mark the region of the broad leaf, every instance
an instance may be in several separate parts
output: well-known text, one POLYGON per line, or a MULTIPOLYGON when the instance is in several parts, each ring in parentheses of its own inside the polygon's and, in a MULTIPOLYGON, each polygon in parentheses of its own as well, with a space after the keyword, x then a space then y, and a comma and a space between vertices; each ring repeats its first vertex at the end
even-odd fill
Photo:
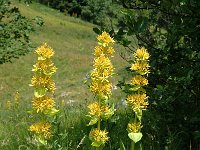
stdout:
POLYGON ((46 94, 47 90, 46 88, 42 87, 37 87, 34 92, 34 96, 38 98, 44 96, 46 94))
POLYGON ((129 138, 135 142, 133 143, 136 143, 141 140, 142 136, 143 136, 141 132, 137 133, 134 133, 132 132, 128 134, 129 138))
POLYGON ((98 118, 97 117, 93 117, 93 119, 92 117, 88 125, 87 126, 93 125, 97 123, 98 122, 98 118))
POLYGON ((93 141, 91 145, 95 147, 100 147, 103 143, 104 142, 100 142, 94 141, 94 143, 93 141))

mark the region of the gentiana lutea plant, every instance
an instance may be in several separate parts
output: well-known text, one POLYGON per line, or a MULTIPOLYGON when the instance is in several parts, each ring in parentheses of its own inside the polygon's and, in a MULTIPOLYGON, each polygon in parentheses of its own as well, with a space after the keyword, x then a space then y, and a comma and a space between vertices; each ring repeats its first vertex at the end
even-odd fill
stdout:
POLYGON ((29 130, 32 132, 37 145, 38 146, 42 145, 45 146, 48 144, 48 140, 53 136, 51 123, 50 122, 51 117, 57 113, 58 111, 55 107, 55 102, 52 96, 55 90, 56 89, 54 80, 52 79, 52 75, 56 72, 56 68, 54 64, 51 60, 51 58, 54 54, 54 50, 45 43, 37 49, 36 48, 35 53, 37 56, 37 60, 36 64, 33 65, 33 67, 32 71, 34 72, 34 76, 32 78, 30 86, 34 87, 34 97, 32 101, 32 109, 31 113, 34 114, 38 121, 30 126, 29 130))
POLYGON ((134 150, 135 148, 135 143, 139 142, 141 140, 142 136, 141 129, 142 127, 141 122, 143 109, 144 111, 148 106, 148 97, 146 93, 146 91, 144 87, 148 85, 148 82, 147 77, 149 73, 149 65, 148 60, 149 62, 149 56, 150 56, 146 49, 144 47, 140 47, 142 48, 137 49, 133 55, 134 59, 134 61, 132 64, 130 69, 132 70, 134 74, 131 81, 131 87, 129 90, 131 94, 128 95, 126 101, 126 102, 128 106, 133 112, 133 117, 130 121, 127 127, 128 135, 128 136, 131 140, 131 150, 134 150))
POLYGON ((113 66, 111 62, 110 57, 112 57, 114 53, 114 50, 112 46, 114 42, 114 41, 110 36, 108 33, 104 32, 102 34, 97 37, 98 43, 94 50, 94 60, 93 67, 94 67, 90 74, 91 83, 89 87, 91 91, 94 95, 94 102, 88 106, 89 112, 87 116, 90 118, 89 126, 93 126, 90 132, 89 137, 92 142, 92 144, 91 145, 97 149, 99 149, 99 147, 103 147, 108 140, 109 140, 108 133, 106 129, 102 129, 101 124, 101 122, 106 120, 110 118, 114 113, 114 106, 110 106, 109 107, 108 102, 112 93, 112 84, 110 80, 109 80, 113 74, 114 67, 113 66))

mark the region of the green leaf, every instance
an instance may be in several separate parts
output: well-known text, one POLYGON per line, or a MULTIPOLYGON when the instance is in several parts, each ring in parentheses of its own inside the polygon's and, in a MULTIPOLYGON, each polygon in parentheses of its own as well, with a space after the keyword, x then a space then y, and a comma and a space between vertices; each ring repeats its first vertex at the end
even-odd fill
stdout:
POLYGON ((104 142, 100 142, 94 141, 94 143, 93 141, 91 145, 95 147, 98 147, 102 145, 103 143, 104 142))
POLYGON ((53 108, 49 111, 48 111, 44 113, 50 116, 53 116, 57 114, 59 111, 58 109, 54 108, 53 108))
POLYGON ((93 27, 93 31, 97 34, 99 34, 97 35, 101 34, 101 30, 99 28, 95 27, 94 29, 93 27))
POLYGON ((98 122, 98 118, 97 117, 93 117, 90 121, 88 125, 87 126, 93 125, 97 123, 98 122))
POLYGON ((136 109, 138 110, 134 110, 134 111, 136 115, 139 120, 140 121, 141 121, 142 115, 142 110, 140 109, 136 109))
POLYGON ((42 145, 47 145, 47 140, 39 138, 38 139, 39 143, 42 145))
POLYGON ((136 91, 141 88, 139 87, 141 86, 135 86, 135 87, 128 89, 131 91, 136 91))
POLYGON ((134 143, 136 143, 141 140, 142 136, 143 136, 141 132, 137 133, 132 133, 134 132, 128 134, 128 135, 130 139, 134 141, 134 143))
POLYGON ((126 150, 126 149, 121 139, 120 141, 120 150, 126 150))
POLYGON ((114 103, 110 109, 111 111, 108 113, 104 113, 103 118, 105 120, 109 119, 114 113, 115 109, 114 108, 114 103))
POLYGON ((135 31, 139 33, 144 31, 146 28, 148 19, 145 17, 139 17, 139 18, 135 25, 135 31))
POLYGON ((34 96, 38 98, 44 96, 46 94, 47 90, 46 88, 42 87, 37 87, 34 92, 34 96))

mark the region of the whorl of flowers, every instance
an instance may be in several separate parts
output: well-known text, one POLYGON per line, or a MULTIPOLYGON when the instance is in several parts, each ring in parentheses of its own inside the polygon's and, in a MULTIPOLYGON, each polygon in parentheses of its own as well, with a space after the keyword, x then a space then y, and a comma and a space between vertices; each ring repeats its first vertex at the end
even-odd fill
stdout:
POLYGON ((102 105, 97 102, 95 102, 89 105, 88 106, 89 110, 89 114, 91 118, 95 117, 97 118, 101 117, 99 118, 105 119, 109 118, 113 113, 112 109, 110 108, 106 105, 102 105))
POLYGON ((148 104, 147 99, 149 98, 145 95, 147 94, 142 93, 144 94, 136 94, 128 95, 127 100, 127 105, 131 108, 136 112, 137 112, 141 110, 145 110, 147 108, 148 104))
POLYGON ((144 87, 148 85, 148 81, 146 77, 148 76, 149 70, 149 64, 148 60, 150 56, 146 49, 143 47, 138 49, 137 49, 133 55, 134 59, 134 61, 131 65, 131 67, 130 69, 135 72, 135 74, 132 78, 131 83, 131 89, 132 93, 131 94, 127 96, 126 102, 130 109, 131 108, 133 110, 134 114, 134 118, 132 122, 128 124, 128 125, 127 129, 129 133, 128 135, 131 140, 136 143, 137 142, 142 138, 142 134, 140 131, 142 127, 141 124, 142 111, 146 109, 147 109, 148 105, 149 105, 148 101, 148 97, 144 88, 144 87))
POLYGON ((114 108, 109 107, 106 103, 106 102, 110 97, 112 93, 112 84, 109 80, 113 73, 114 68, 111 62, 110 57, 112 57, 114 52, 114 50, 112 46, 114 42, 114 41, 110 36, 108 33, 104 32, 102 34, 97 37, 98 43, 94 50, 94 56, 95 56, 93 65, 94 69, 92 71, 90 75, 91 82, 90 87, 91 92, 92 92, 95 96, 97 100, 98 101, 93 103, 88 106, 89 111, 89 115, 88 115, 91 119, 90 123, 87 125, 93 125, 98 124, 98 128, 94 129, 90 132, 90 138, 92 141, 92 146, 98 147, 108 141, 108 137, 107 136, 108 132, 102 131, 100 128, 100 122, 103 120, 109 119, 113 114, 114 112, 114 108))
POLYGON ((51 96, 51 93, 54 93, 55 89, 56 89, 54 80, 52 79, 52 75, 56 72, 56 68, 54 64, 51 60, 51 58, 54 54, 53 48, 49 47, 46 43, 34 51, 37 56, 37 61, 32 70, 34 72, 34 76, 32 77, 30 86, 34 86, 34 97, 32 103, 32 112, 37 114, 41 117, 41 121, 30 126, 29 130, 34 133, 35 137, 37 141, 43 144, 46 144, 48 139, 52 136, 51 129, 51 125, 52 124, 48 123, 47 115, 51 115, 56 113, 58 110, 55 109, 55 102, 51 96))
POLYGON ((136 133, 140 132, 140 130, 142 127, 140 122, 136 123, 128 123, 128 127, 127 128, 129 133, 136 133))
POLYGON ((32 132, 34 132, 38 139, 39 138, 40 140, 47 139, 48 139, 52 136, 51 131, 51 125, 47 122, 38 122, 40 123, 36 123, 30 126, 29 130, 32 132))
POLYGON ((108 141, 109 137, 106 135, 109 133, 104 130, 102 130, 95 128, 96 129, 92 129, 89 135, 89 137, 91 140, 92 142, 93 140, 92 145, 92 146, 97 147, 98 147, 103 144, 104 144, 108 141))

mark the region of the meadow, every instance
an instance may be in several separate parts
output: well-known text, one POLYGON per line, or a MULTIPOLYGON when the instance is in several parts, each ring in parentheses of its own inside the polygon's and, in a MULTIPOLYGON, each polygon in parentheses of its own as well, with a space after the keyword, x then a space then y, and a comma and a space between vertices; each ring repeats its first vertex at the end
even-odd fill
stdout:
MULTIPOLYGON (((44 26, 35 28, 37 29, 30 35, 32 43, 35 49, 44 42, 46 42, 55 50, 55 54, 53 61, 58 69, 53 78, 56 83, 56 91, 54 95, 56 102, 57 108, 60 109, 60 118, 55 118, 60 121, 59 128, 59 135, 57 136, 54 144, 61 149, 76 149, 84 135, 88 132, 88 128, 83 129, 87 121, 85 116, 88 103, 93 100, 93 96, 84 81, 87 75, 92 68, 93 56, 93 51, 94 47, 97 42, 96 37, 97 35, 91 30, 94 26, 93 24, 87 23, 76 18, 70 17, 48 7, 35 3, 28 6, 22 3, 18 3, 18 1, 14 1, 13 5, 19 7, 22 14, 31 19, 34 17, 39 16, 43 18, 44 22, 44 26)), ((0 127, 0 149, 5 150, 13 150, 18 149, 22 150, 29 149, 35 149, 34 145, 34 141, 31 141, 28 128, 33 121, 33 116, 27 112, 31 109, 31 103, 33 96, 33 88, 29 86, 33 73, 31 70, 33 65, 36 61, 36 57, 33 51, 28 54, 12 61, 14 63, 7 63, 0 65, 0 120, 1 118, 0 127)), ((115 73, 119 75, 121 71, 127 64, 119 55, 117 51, 114 59, 112 59, 115 68, 115 73)), ((121 98, 121 95, 119 89, 115 89, 112 100, 117 103, 121 98)), ((113 85, 117 84, 117 80, 115 80, 113 85)), ((116 74, 115 79, 119 78, 116 74)), ((119 46, 115 46, 116 48, 120 48, 119 46)))

